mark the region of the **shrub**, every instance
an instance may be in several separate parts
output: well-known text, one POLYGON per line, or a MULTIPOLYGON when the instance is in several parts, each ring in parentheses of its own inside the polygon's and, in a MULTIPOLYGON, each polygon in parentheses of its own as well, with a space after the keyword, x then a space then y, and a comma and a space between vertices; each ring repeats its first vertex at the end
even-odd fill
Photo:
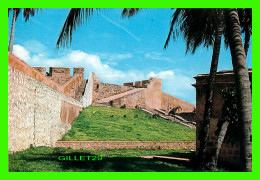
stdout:
POLYGON ((123 105, 119 108, 124 109, 126 108, 126 107, 125 103, 124 105, 123 105))
POLYGON ((135 109, 141 110, 142 109, 138 104, 137 106, 136 104, 135 109))
POLYGON ((161 116, 158 114, 154 114, 153 113, 152 118, 159 118, 161 116))

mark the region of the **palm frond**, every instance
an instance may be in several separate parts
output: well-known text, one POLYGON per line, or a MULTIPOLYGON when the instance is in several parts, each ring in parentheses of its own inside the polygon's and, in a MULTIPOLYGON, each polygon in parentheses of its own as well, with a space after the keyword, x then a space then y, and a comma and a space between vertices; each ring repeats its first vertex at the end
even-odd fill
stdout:
POLYGON ((85 19, 89 20, 90 18, 93 14, 94 9, 92 8, 72 8, 69 13, 66 19, 62 29, 59 36, 58 40, 56 44, 56 48, 59 49, 60 46, 65 46, 67 47, 68 42, 72 43, 72 34, 76 29, 78 27, 84 22, 84 18, 85 19))
POLYGON ((128 17, 129 18, 135 15, 143 9, 141 8, 124 8, 121 15, 122 17, 123 18, 128 17))
POLYGON ((37 8, 24 8, 23 11, 23 15, 25 19, 25 21, 28 21, 30 16, 34 16, 36 11, 37 11, 37 8))
POLYGON ((177 23, 178 23, 178 19, 181 14, 182 9, 180 8, 176 9, 176 10, 172 16, 172 19, 169 32, 166 40, 164 45, 164 49, 166 49, 168 45, 171 35, 172 35, 174 40, 175 40, 176 34, 179 35, 177 34, 179 33, 174 33, 173 28, 176 22, 177 23))

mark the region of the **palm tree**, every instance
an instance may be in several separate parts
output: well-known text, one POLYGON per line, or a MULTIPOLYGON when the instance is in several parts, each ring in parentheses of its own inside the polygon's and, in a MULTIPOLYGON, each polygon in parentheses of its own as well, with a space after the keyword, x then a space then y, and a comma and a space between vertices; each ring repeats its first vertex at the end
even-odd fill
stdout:
POLYGON ((249 48, 250 38, 252 34, 252 9, 250 8, 244 8, 240 9, 237 9, 238 14, 241 28, 242 28, 242 30, 241 32, 245 34, 244 46, 245 52, 246 57, 247 55, 247 53, 249 48))
MULTIPOLYGON (((208 169, 212 171, 216 171, 217 169, 217 163, 219 152, 223 142, 229 126, 229 124, 235 121, 237 116, 231 115, 232 119, 225 117, 225 114, 233 114, 236 112, 230 112, 231 110, 234 111, 233 106, 238 107, 236 106, 237 102, 232 99, 236 99, 235 97, 233 98, 229 98, 236 95, 236 92, 232 93, 231 89, 230 92, 225 94, 224 93, 225 100, 226 99, 224 104, 222 108, 222 116, 220 121, 218 122, 221 124, 218 131, 217 138, 216 142, 215 142, 213 150, 209 157, 207 162, 206 163, 207 170, 208 169), (229 96, 227 95, 230 94, 229 96)), ((245 9, 237 9, 238 14, 239 16, 239 20, 241 21, 240 25, 242 29, 243 30, 241 31, 245 33, 245 37, 244 46, 245 54, 247 57, 247 53, 249 46, 250 37, 252 34, 252 9, 248 9, 243 8, 245 9)), ((238 128, 239 127, 235 127, 237 130, 238 128)), ((231 128, 233 128, 234 131, 234 127, 231 128)))
MULTIPOLYGON (((238 46, 236 39, 241 38, 241 34, 239 21, 239 17, 234 15, 233 16, 222 9, 196 9, 204 12, 202 17, 200 13, 196 18, 197 13, 191 13, 193 9, 176 9, 172 20, 170 29, 164 48, 166 48, 172 34, 174 39, 178 33, 172 29, 176 23, 180 24, 180 31, 183 32, 186 43, 186 52, 190 51, 194 53, 197 47, 203 43, 205 47, 214 46, 213 50, 212 61, 209 79, 209 84, 205 106, 204 121, 201 139, 201 143, 199 155, 202 168, 205 164, 205 154, 208 136, 209 122, 211 114, 211 110, 213 93, 213 87, 215 76, 217 69, 218 60, 220 48, 222 32, 224 33, 226 46, 230 45, 234 71, 236 78, 238 91, 242 91, 238 94, 242 95, 241 92, 246 92, 246 98, 251 98, 248 94, 248 87, 249 81, 248 75, 245 75, 247 70, 245 62, 240 57, 237 49, 232 49, 233 47, 240 48, 240 43, 238 46), (241 78, 245 76, 245 84, 243 84, 241 78), (243 73, 243 76, 239 76, 238 73, 243 73), (241 64, 243 68, 237 66, 241 64), (237 19, 238 23, 233 19, 237 19)), ((84 12, 86 12, 86 18, 93 14, 93 9, 71 9, 71 10, 65 22, 57 42, 57 48, 61 45, 67 45, 68 41, 72 39, 72 33, 78 25, 80 25, 84 16, 84 12)), ((240 113, 244 115, 241 119, 242 122, 250 122, 250 119, 246 120, 251 113, 250 108, 252 107, 249 101, 245 106, 247 101, 241 98, 241 106, 244 113, 240 113), (246 105, 251 107, 247 108, 246 105), (247 109, 249 113, 246 113, 247 109)), ((140 8, 125 8, 122 13, 122 17, 130 17, 140 11, 140 8)), ((250 148, 247 148, 242 152, 245 156, 246 151, 249 155, 250 148)), ((248 143, 241 144, 241 148, 245 145, 251 145, 248 143)), ((244 138, 248 141, 248 137, 246 134, 244 138)), ((233 14, 237 10, 232 10, 233 14)), ((247 162, 243 159, 244 164, 247 162)), ((250 33, 250 30, 246 31, 250 33)), ((245 55, 244 49, 243 52, 245 55)), ((249 127, 245 125, 245 127, 249 127)))
POLYGON ((199 45, 203 43, 205 47, 213 46, 213 52, 208 82, 208 86, 206 92, 206 98, 204 114, 202 124, 201 134, 199 135, 200 139, 200 147, 198 157, 200 168, 205 169, 207 148, 208 134, 209 128, 212 109, 214 89, 215 76, 216 76, 220 50, 221 40, 223 29, 223 24, 224 20, 223 11, 220 9, 176 9, 172 17, 171 25, 167 39, 164 46, 165 50, 167 47, 172 34, 174 41, 179 30, 183 35, 184 39, 186 43, 186 53, 190 51, 195 54, 196 49, 199 45), (175 29, 174 28, 175 24, 180 24, 175 29))
MULTIPOLYGON (((205 14, 206 18, 200 18, 198 14, 203 14, 204 9, 200 9, 199 12, 193 13, 191 14, 192 10, 186 9, 177 9, 173 15, 170 29, 164 48, 166 48, 170 39, 171 34, 173 34, 173 39, 175 39, 175 35, 178 34, 178 29, 173 30, 174 24, 180 24, 179 30, 183 33, 184 38, 186 42, 186 52, 190 50, 193 52, 196 50, 196 46, 201 42, 199 36, 198 39, 194 38, 194 31, 202 31, 198 34, 201 38, 205 37, 205 34, 211 32, 209 31, 215 32, 215 37, 211 68, 209 77, 208 88, 206 96, 206 99, 202 129, 200 146, 199 154, 200 166, 205 168, 206 162, 206 152, 207 148, 208 132, 210 120, 213 94, 214 77, 216 73, 222 32, 224 28, 225 38, 226 48, 229 44, 231 48, 231 43, 236 42, 231 34, 235 29, 230 27, 230 22, 235 22, 230 20, 230 14, 226 11, 222 9, 211 9, 205 14), (215 14, 217 25, 218 26, 214 26, 210 20, 205 27, 201 26, 200 22, 206 21, 211 19, 212 13, 215 14), (197 27, 191 29, 192 24, 197 27), (194 19, 200 19, 195 23, 194 19), (198 29, 201 27, 206 29, 198 29), (211 29, 207 27, 215 27, 211 29)), ((250 21, 246 18, 241 25, 245 30, 244 32, 250 37, 252 26, 250 26, 250 21)), ((251 148, 249 147, 244 150, 249 155, 246 157, 250 157, 250 152, 251 148)), ((250 147, 250 142, 248 142, 250 138, 247 133, 245 140, 247 139, 247 143, 250 147)), ((231 51, 232 58, 239 54, 231 51)), ((250 13, 244 13, 244 17, 250 17, 250 13)), ((245 44, 249 43, 250 38, 246 38, 245 39, 245 44)), ((241 37, 241 32, 236 32, 237 36, 241 37)), ((236 28, 240 29, 240 24, 236 24, 236 28)), ((247 125, 247 130, 250 131, 250 125, 247 125)), ((247 119, 248 124, 250 124, 250 119, 251 118, 247 119)), ((234 66, 234 71, 236 71, 237 66, 234 66)), ((247 99, 252 99, 248 94, 247 99)), ((245 63, 243 68, 247 70, 245 63)), ((247 105, 251 106, 250 102, 248 102, 247 105)), ((249 116, 250 112, 250 107, 249 109, 249 113, 246 115, 249 116)), ((246 11, 242 10, 238 10, 241 12, 246 11)), ((243 148, 245 144, 244 145, 242 144, 241 148, 243 148)), ((245 82, 248 83, 249 79, 245 82)), ((241 153, 245 156, 245 153, 241 153)), ((245 163, 245 157, 243 162, 245 163)))
POLYGON ((244 171, 252 171, 252 101, 250 85, 249 76, 247 67, 246 62, 246 56, 243 44, 241 33, 239 18, 238 13, 236 9, 228 9, 227 14, 228 20, 227 27, 228 25, 227 31, 228 29, 227 33, 231 54, 235 80, 237 97, 238 101, 238 114, 239 114, 238 118, 242 125, 242 131, 241 135, 242 137, 240 143, 241 158, 242 162, 241 165, 244 171))
MULTIPOLYGON (((93 14, 94 10, 93 8, 71 8, 71 9, 66 19, 56 44, 56 48, 59 49, 60 46, 66 46, 67 48, 68 42, 71 43, 72 43, 72 35, 73 31, 75 31, 77 27, 81 25, 85 18, 86 18, 88 21, 93 14)), ((97 9, 96 9, 97 11, 99 10, 97 9)))
MULTIPOLYGON (((13 10, 13 14, 11 30, 10 38, 9 42, 8 51, 12 52, 13 50, 14 35, 15 23, 19 14, 20 14, 21 8, 8 8, 8 15, 11 10, 13 10)), ((36 9, 37 8, 23 8, 23 15, 25 19, 25 21, 28 21, 30 16, 34 16, 36 9)))

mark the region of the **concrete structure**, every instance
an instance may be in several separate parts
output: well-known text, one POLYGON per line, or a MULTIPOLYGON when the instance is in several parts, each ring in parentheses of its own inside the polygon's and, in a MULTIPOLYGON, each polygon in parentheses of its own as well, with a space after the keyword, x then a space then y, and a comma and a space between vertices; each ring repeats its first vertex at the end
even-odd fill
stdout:
MULTIPOLYGON (((221 116, 221 112, 224 100, 221 94, 222 90, 226 87, 233 85, 234 81, 234 76, 233 71, 221 71, 216 73, 216 79, 214 87, 213 105, 212 110, 212 117, 210 121, 209 137, 208 146, 208 153, 210 153, 212 149, 217 138, 215 132, 217 129, 217 125, 218 121, 221 116)), ((197 148, 196 152, 198 152, 200 145, 200 140, 199 136, 201 129, 204 111, 205 106, 206 94, 206 86, 208 82, 208 74, 202 74, 195 77, 197 83, 193 85, 196 89, 196 143, 197 141, 196 148, 197 148)), ((224 143, 222 146, 219 157, 219 161, 234 166, 239 164, 240 158, 239 142, 234 143, 236 144, 224 143)), ((252 83, 252 69, 249 69, 249 74, 250 80, 252 83)), ((251 87, 252 90, 252 84, 251 87)))
POLYGON ((161 79, 152 78, 136 82, 124 83, 124 86, 100 82, 100 79, 96 77, 94 73, 90 73, 88 80, 84 79, 84 68, 73 68, 73 76, 70 76, 70 68, 54 67, 49 67, 49 73, 46 73, 46 67, 32 67, 9 52, 8 57, 8 113, 9 151, 18 151, 28 148, 31 144, 35 146, 55 146, 55 142, 61 138, 70 128, 73 121, 78 115, 81 109, 90 105, 120 107, 124 105, 128 108, 141 108, 149 110, 159 109, 167 112, 172 108, 178 106, 182 106, 182 112, 192 112, 195 106, 186 102, 169 95, 162 92, 162 84, 161 79))

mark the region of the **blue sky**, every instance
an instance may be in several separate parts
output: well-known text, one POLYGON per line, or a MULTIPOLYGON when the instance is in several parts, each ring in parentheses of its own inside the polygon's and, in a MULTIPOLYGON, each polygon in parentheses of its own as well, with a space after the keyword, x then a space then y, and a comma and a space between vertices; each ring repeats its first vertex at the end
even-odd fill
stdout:
MULTIPOLYGON (((90 72, 95 72, 96 76, 103 82, 116 84, 147 79, 151 77, 161 78, 163 83, 163 92, 167 93, 191 103, 195 105, 196 99, 195 88, 191 85, 196 81, 192 78, 198 74, 209 73, 210 64, 212 53, 212 48, 207 49, 202 47, 198 48, 195 54, 185 54, 185 44, 183 40, 180 36, 176 42, 171 40, 168 48, 164 51, 163 46, 167 36, 170 24, 171 16, 174 10, 168 9, 144 9, 139 13, 131 18, 122 19, 121 15, 122 9, 104 9, 94 13, 90 20, 82 24, 73 34, 73 43, 66 48, 55 49, 57 39, 70 9, 43 9, 39 12, 27 22, 24 22, 24 18, 20 14, 16 22, 15 29, 14 49, 13 53, 32 66, 59 67, 85 67, 85 78, 87 79, 90 72)), ((229 49, 226 51, 222 45, 220 55, 219 66, 218 70, 227 70, 232 69, 230 53, 229 49)), ((251 46, 248 53, 247 62, 248 67, 252 67, 252 51, 251 46)), ((10 32, 12 17, 10 13, 8 24, 9 34, 10 32)))

